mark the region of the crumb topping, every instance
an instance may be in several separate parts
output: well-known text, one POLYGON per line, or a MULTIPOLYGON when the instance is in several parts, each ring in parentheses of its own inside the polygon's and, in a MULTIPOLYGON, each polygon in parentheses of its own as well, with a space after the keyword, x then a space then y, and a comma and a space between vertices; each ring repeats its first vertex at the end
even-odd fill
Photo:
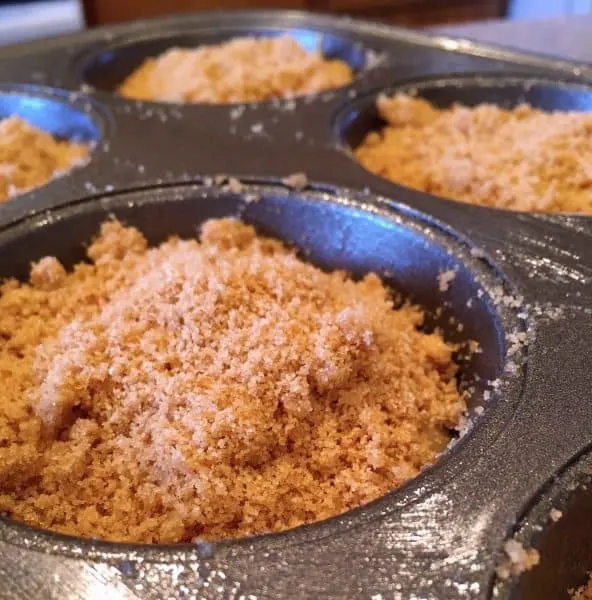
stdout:
POLYGON ((228 218, 205 223, 200 240, 172 238, 152 249, 138 230, 108 221, 88 250, 89 263, 77 264, 70 273, 55 257, 45 257, 32 266, 28 284, 9 279, 0 289, 0 367, 3 382, 0 397, 0 511, 32 525, 75 535, 134 542, 173 542, 225 538, 266 531, 277 531, 342 513, 378 497, 414 476, 444 450, 466 406, 455 379, 454 347, 437 335, 418 330, 424 316, 418 307, 407 304, 395 310, 390 293, 374 273, 357 282, 341 271, 327 273, 303 261, 278 241, 257 236, 253 228, 228 218))
POLYGON ((504 551, 506 555, 506 559, 497 569, 497 574, 500 579, 507 579, 512 576, 517 576, 533 568, 539 564, 540 560, 539 552, 533 548, 525 548, 521 542, 511 539, 504 543, 504 551))
POLYGON ((580 587, 580 588, 568 590, 571 600, 592 600, 592 576, 586 584, 580 587))
POLYGON ((348 64, 340 60, 325 59, 320 51, 308 52, 290 35, 272 38, 239 37, 217 45, 201 46, 197 48, 171 48, 158 57, 148 59, 126 79, 119 89, 121 95, 133 99, 188 103, 196 102, 215 103, 234 103, 264 101, 276 98, 285 98, 332 89, 351 83, 354 74, 348 64))
POLYGON ((377 110, 387 124, 380 132, 371 132, 355 152, 355 156, 365 168, 394 182, 462 202, 519 211, 568 212, 592 213, 592 145, 589 140, 592 129, 592 114, 572 112, 547 113, 524 104, 510 110, 484 103, 473 108, 456 104, 449 109, 437 109, 424 99, 398 94, 391 97, 381 95, 377 100, 377 110))
POLYGON ((61 174, 87 159, 89 152, 88 146, 68 141, 61 141, 15 116, 0 120, 0 202, 4 202, 15 196, 47 183, 52 178, 61 174))

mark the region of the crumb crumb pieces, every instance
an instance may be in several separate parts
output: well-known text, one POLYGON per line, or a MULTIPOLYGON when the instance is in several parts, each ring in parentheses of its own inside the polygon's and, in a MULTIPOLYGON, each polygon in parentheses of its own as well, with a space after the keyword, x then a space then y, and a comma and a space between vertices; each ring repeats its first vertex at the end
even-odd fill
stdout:
POLYGON ((571 111, 546 112, 525 104, 508 109, 491 104, 482 104, 472 107, 455 104, 451 108, 440 109, 423 99, 397 93, 393 97, 379 96, 376 103, 378 112, 387 125, 380 131, 371 131, 354 153, 362 165, 373 173, 400 184, 462 202, 518 211, 592 213, 592 148, 589 142, 592 120, 590 113, 571 111))
POLYGON ((456 270, 451 269, 443 272, 438 275, 437 279, 440 292, 445 292, 449 290, 451 282, 455 279, 456 275, 456 270))
POLYGON ((244 188, 241 182, 237 179, 233 177, 230 177, 223 187, 224 191, 227 191, 234 194, 241 194, 244 188))
POLYGON ((239 105, 239 106, 233 108, 230 112, 230 117, 232 120, 236 120, 240 118, 244 113, 246 109, 247 108, 243 105, 239 105))
POLYGON ((507 352, 507 357, 510 358, 514 356, 528 345, 528 337, 526 332, 522 331, 510 331, 506 336, 506 341, 508 345, 507 352))
POLYGON ((244 195, 244 200, 246 204, 251 204, 259 202, 262 198, 260 194, 254 193, 251 192, 244 195))
POLYGON ((172 238, 151 249, 140 231, 109 220, 87 250, 88 260, 68 272, 55 257, 44 257, 32 266, 29 283, 6 281, 0 289, 0 368, 3 374, 0 403, 0 512, 37 527, 90 538, 144 543, 169 543, 228 538, 269 531, 279 531, 339 514, 373 500, 413 477, 443 451, 466 408, 466 395, 459 392, 453 355, 457 347, 421 330, 424 313, 410 303, 395 309, 392 293, 374 273, 356 282, 344 272, 325 272, 305 262, 279 241, 257 235, 253 228, 230 218, 205 222, 200 240, 172 238))
POLYGON ((550 511, 549 514, 549 519, 553 522, 558 522, 563 516, 563 512, 553 507, 550 511))
POLYGON ((590 578, 588 582, 584 585, 579 588, 575 589, 569 589, 568 592, 571 600, 592 600, 592 575, 589 574, 590 578))
POLYGON ((512 576, 517 576, 533 568, 539 564, 540 560, 539 552, 533 548, 525 548, 521 542, 511 539, 504 543, 504 551, 507 558, 496 570, 498 577, 505 580, 512 576))
POLYGON ((58 140, 48 133, 15 116, 0 120, 0 202, 5 202, 18 195, 45 184, 54 178, 62 175, 74 167, 81 166, 89 157, 89 146, 65 140, 58 140))
POLYGON ((286 177, 282 180, 283 184, 295 190, 300 191, 304 190, 308 185, 308 180, 306 174, 302 172, 298 172, 290 175, 286 177))
MULTIPOLYGON (((353 80, 353 71, 346 62, 336 59, 326 59, 320 51, 307 52, 293 36, 283 35, 272 38, 239 37, 217 45, 203 45, 196 48, 171 48, 157 57, 148 59, 127 78, 119 89, 119 93, 127 98, 168 102, 243 103, 288 98, 288 105, 293 96, 318 92, 346 85, 353 80)), ((238 119, 242 114, 244 107, 235 107, 230 114, 231 119, 238 119)))
MULTIPOLYGON (((459 436, 462 437, 469 431, 473 423, 469 417, 466 413, 461 415, 454 429, 459 432, 459 436)), ((453 439, 451 442, 454 443, 457 441, 453 439)))
POLYGON ((482 406, 476 406, 474 409, 474 411, 475 415, 480 416, 484 413, 484 407, 482 406))

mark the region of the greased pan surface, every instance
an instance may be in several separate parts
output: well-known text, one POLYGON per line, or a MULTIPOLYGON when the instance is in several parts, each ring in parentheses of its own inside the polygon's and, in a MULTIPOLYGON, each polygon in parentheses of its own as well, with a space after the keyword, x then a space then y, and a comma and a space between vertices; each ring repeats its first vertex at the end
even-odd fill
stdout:
MULTIPOLYGON (((353 161, 348 150, 377 123, 372 101, 381 90, 413 90, 439 104, 495 102, 508 106, 524 100, 545 109, 590 110, 592 71, 589 67, 347 19, 279 11, 208 13, 137 23, 8 48, 0 53, 0 116, 17 112, 62 137, 76 137, 95 143, 88 165, 0 207, 0 276, 26 277, 29 262, 50 252, 70 266, 83 258, 83 246, 111 213, 140 228, 154 244, 171 234, 192 235, 206 217, 235 215, 296 246, 317 265, 392 274, 392 283, 431 311, 442 305, 444 312, 436 322, 454 339, 450 316, 465 324, 464 335, 480 341, 483 352, 461 368, 466 381, 480 375, 472 395, 470 423, 461 439, 435 464, 407 485, 364 507, 336 518, 283 533, 221 543, 150 547, 88 541, 37 531, 5 519, 0 522, 0 598, 375 598, 490 598, 494 592, 518 598, 556 598, 553 588, 524 580, 518 585, 494 581, 504 542, 533 507, 558 493, 548 484, 586 449, 592 437, 592 356, 592 219, 581 216, 533 216, 464 205, 417 192, 373 177, 353 161), (289 101, 230 106, 184 105, 127 101, 111 91, 144 58, 175 44, 215 43, 241 34, 272 35, 291 31, 307 48, 319 45, 327 55, 347 60, 357 73, 354 82, 345 88, 289 101), (212 184, 211 176, 219 174, 241 178, 245 189, 237 195, 212 184), (301 170, 313 184, 303 192, 287 188, 280 179, 301 170), (457 273, 447 292, 438 290, 437 274, 452 269, 457 273), (526 333, 527 343, 515 344, 516 333, 526 333), (252 193, 261 198, 256 204, 243 202, 252 193)), ((579 571, 571 585, 580 585, 592 563, 585 549, 578 556, 579 571)), ((532 543, 528 527, 521 527, 524 542, 532 543)), ((550 561, 570 561, 560 551, 550 561)))

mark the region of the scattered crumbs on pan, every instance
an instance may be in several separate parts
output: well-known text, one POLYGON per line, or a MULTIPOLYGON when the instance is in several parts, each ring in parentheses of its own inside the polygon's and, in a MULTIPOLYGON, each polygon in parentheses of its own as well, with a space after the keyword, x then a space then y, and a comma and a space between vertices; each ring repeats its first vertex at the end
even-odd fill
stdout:
POLYGON ((241 194, 244 189, 243 185, 238 179, 233 177, 229 177, 227 182, 223 186, 223 190, 230 192, 234 194, 241 194))
POLYGON ((288 99, 282 104, 282 108, 286 111, 291 112, 295 110, 296 106, 296 101, 293 99, 288 99))
POLYGON ((256 123, 251 126, 251 132, 257 135, 262 134, 264 131, 264 127, 263 123, 258 122, 260 123, 256 123))
POLYGON ((283 98, 291 100, 294 96, 319 92, 343 86, 353 81, 353 71, 346 62, 336 59, 326 59, 320 51, 307 52, 296 39, 288 35, 271 38, 239 37, 217 45, 203 45, 197 48, 172 48, 157 57, 148 59, 125 80, 118 90, 123 97, 168 102, 195 103, 252 103, 283 98))
POLYGON ((528 345, 528 334, 524 331, 511 331, 506 334, 506 340, 508 344, 507 355, 508 357, 512 357, 528 345))
POLYGON ((505 580, 513 576, 517 576, 533 568, 539 564, 540 560, 539 552, 533 548, 525 548, 521 542, 511 539, 504 543, 504 550, 506 557, 502 563, 497 567, 496 572, 500 579, 505 580))
POLYGON ((304 190, 308 185, 308 179, 305 173, 301 172, 296 172, 282 179, 282 183, 288 187, 295 190, 300 191, 304 190))
POLYGON ((371 70, 378 67, 382 65, 386 62, 388 55, 386 52, 379 52, 371 49, 367 49, 365 57, 365 69, 371 70))
POLYGON ((516 211, 592 213, 592 147, 589 142, 592 125, 592 114, 583 112, 545 112, 524 104, 508 110, 489 103, 470 107, 457 104, 447 109, 440 109, 423 99, 397 94, 391 97, 380 95, 376 102, 378 112, 387 125, 380 131, 370 132, 354 153, 359 162, 370 171, 389 180, 429 193, 468 203, 516 211))
POLYGON ((246 109, 247 108, 243 105, 239 105, 230 110, 230 117, 232 120, 236 120, 240 118, 244 113, 246 109))
POLYGON ((452 430, 466 410, 466 393, 459 391, 453 355, 457 347, 421 330, 424 313, 409 303, 395 309, 392 293, 374 273, 356 282, 344 272, 325 272, 309 264, 277 240, 258 236, 253 228, 231 218, 205 222, 200 240, 172 238, 151 249, 139 230, 109 220, 86 252, 90 260, 69 271, 54 257, 48 256, 32 265, 29 282, 5 281, 0 293, 0 368, 4 374, 0 403, 0 509, 16 519, 38 527, 96 539, 157 543, 228 538, 266 531, 279 531, 339 514, 374 499, 415 476, 446 448, 452 430))
POLYGON ((438 275, 437 278, 440 293, 441 292, 445 292, 449 290, 451 282, 455 279, 457 272, 454 268, 443 272, 438 275))
POLYGON ((54 178, 61 176, 74 167, 81 166, 87 162, 90 149, 88 145, 57 139, 50 134, 35 127, 19 117, 13 116, 0 120, 0 202, 5 202, 17 196, 47 183, 54 178))
POLYGON ((549 512, 549 519, 553 522, 558 522, 563 516, 563 512, 553 507, 549 512))
POLYGON ((246 204, 251 204, 259 202, 262 198, 260 194, 254 193, 246 193, 244 196, 244 200, 246 204))
POLYGON ((481 249, 477 247, 472 247, 470 251, 471 256, 475 258, 481 259, 486 257, 486 256, 485 252, 481 249))

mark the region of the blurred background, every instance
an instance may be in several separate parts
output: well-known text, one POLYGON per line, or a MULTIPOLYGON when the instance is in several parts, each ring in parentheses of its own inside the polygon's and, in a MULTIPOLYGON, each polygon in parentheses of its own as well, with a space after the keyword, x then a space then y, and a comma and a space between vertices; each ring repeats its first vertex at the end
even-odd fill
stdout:
POLYGON ((403 25, 425 26, 444 25, 483 20, 499 19, 547 18, 592 13, 592 0, 354 0, 229 0, 0 0, 0 44, 8 43, 74 31, 87 27, 120 22, 177 12, 191 10, 250 8, 277 8, 309 10, 348 14, 360 17, 383 20, 403 25))

